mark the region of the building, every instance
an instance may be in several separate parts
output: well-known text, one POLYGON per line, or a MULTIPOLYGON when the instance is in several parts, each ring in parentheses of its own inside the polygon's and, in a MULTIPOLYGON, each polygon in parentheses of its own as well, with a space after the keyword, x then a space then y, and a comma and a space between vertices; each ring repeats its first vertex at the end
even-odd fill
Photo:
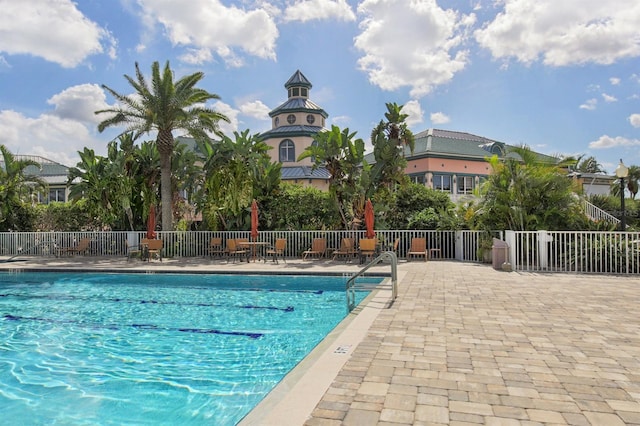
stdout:
POLYGON ((19 161, 22 160, 34 161, 40 165, 40 167, 32 166, 28 166, 25 170, 25 174, 37 176, 43 180, 48 185, 48 192, 32 194, 34 202, 45 204, 52 202, 64 202, 68 200, 69 196, 69 189, 67 185, 69 171, 69 167, 40 156, 28 155, 15 155, 14 159, 19 161))
POLYGON ((259 135, 261 140, 273 148, 269 153, 273 162, 279 162, 282 166, 281 179, 286 182, 290 182, 305 185, 310 185, 324 190, 328 189, 329 174, 326 169, 321 167, 313 170, 311 158, 307 158, 301 161, 297 161, 297 157, 309 146, 314 143, 313 137, 319 132, 325 130, 325 124, 328 114, 319 106, 309 99, 312 84, 298 69, 284 85, 287 91, 288 99, 269 113, 272 123, 272 129, 259 135))

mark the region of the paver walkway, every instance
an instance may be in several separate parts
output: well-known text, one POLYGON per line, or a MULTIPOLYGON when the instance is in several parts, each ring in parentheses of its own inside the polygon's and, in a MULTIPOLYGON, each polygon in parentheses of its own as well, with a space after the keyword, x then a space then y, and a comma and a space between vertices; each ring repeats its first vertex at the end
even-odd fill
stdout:
POLYGON ((640 424, 640 277, 589 276, 585 275, 508 273, 494 270, 487 266, 434 261, 429 263, 415 262, 401 265, 407 274, 401 283, 399 298, 392 308, 381 311, 362 343, 358 345, 312 414, 306 425, 539 425, 546 424, 607 425, 640 424))

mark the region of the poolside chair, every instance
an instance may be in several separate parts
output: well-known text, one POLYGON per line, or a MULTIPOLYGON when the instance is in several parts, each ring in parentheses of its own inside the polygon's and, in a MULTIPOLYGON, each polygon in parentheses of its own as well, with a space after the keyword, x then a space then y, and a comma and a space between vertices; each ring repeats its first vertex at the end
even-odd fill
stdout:
POLYGON ((74 247, 63 248, 62 250, 66 252, 69 256, 72 256, 76 254, 81 254, 86 255, 90 248, 91 239, 87 238, 82 238, 78 243, 78 245, 74 247))
POLYGON ((325 256, 326 248, 326 238, 314 238, 312 242, 312 247, 309 249, 303 252, 303 261, 309 257, 316 257, 320 258, 325 256))
POLYGON ((210 257, 216 256, 217 257, 221 257, 225 252, 222 242, 222 238, 216 237, 212 237, 206 250, 207 255, 210 257))
POLYGON ((358 253, 354 246, 354 238, 342 238, 340 248, 334 251, 333 254, 332 260, 336 260, 339 257, 345 257, 348 262, 353 257, 358 253))
MULTIPOLYGON (((125 240, 127 261, 134 257, 139 258, 143 257, 142 256, 142 247, 141 245, 135 246, 130 246, 128 240, 125 240)), ((145 241, 144 238, 141 242, 141 243, 145 241)))
POLYGON ((235 239, 229 238, 231 239, 227 239, 227 246, 225 252, 228 258, 233 258, 235 263, 236 258, 244 256, 247 258, 247 262, 249 261, 248 254, 248 250, 241 248, 238 244, 239 239, 235 239))
POLYGON ((373 238, 363 238, 359 240, 359 247, 360 263, 364 263, 367 258, 374 258, 377 252, 377 239, 373 238))
POLYGON ((412 257, 417 256, 415 257, 423 256, 426 262, 428 259, 428 254, 426 244, 426 238, 412 238, 411 243, 410 249, 407 253, 407 260, 410 260, 412 257))
POLYGON ((150 261, 153 257, 157 257, 162 263, 163 240, 157 239, 150 239, 146 241, 147 260, 150 261))
MULTIPOLYGON (((273 256, 273 261, 277 264, 278 262, 278 257, 282 258, 286 264, 286 259, 284 256, 284 251, 286 247, 287 240, 284 238, 279 238, 275 240, 275 244, 273 248, 267 249, 266 256, 273 256)), ((266 257, 265 260, 266 263, 266 257)))

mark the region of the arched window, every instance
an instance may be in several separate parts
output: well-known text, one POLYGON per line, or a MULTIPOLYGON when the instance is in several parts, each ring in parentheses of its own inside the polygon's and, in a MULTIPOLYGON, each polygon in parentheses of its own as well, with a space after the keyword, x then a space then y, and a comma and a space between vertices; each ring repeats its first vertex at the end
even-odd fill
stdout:
POLYGON ((295 162, 295 145, 290 139, 286 139, 280 142, 279 149, 279 162, 295 162))

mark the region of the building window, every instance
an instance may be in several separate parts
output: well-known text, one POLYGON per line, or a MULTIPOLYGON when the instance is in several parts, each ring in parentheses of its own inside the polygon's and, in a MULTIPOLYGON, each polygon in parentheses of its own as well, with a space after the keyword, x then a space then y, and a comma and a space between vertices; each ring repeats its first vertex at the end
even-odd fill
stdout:
POLYGON ((410 175, 409 177, 412 183, 414 183, 424 185, 425 183, 425 175, 423 174, 416 174, 414 175, 410 175))
POLYGON ((50 188, 48 202, 65 202, 65 189, 61 188, 50 188))
POLYGON ((292 140, 286 139, 280 143, 279 148, 279 162, 295 162, 295 146, 292 140))
POLYGON ((291 96, 296 97, 300 95, 299 88, 295 87, 297 88, 292 88, 291 91, 291 96))
POLYGON ((434 189, 446 192, 451 192, 451 185, 452 175, 447 175, 437 174, 433 176, 433 189, 434 189))
POLYGON ((296 120, 296 118, 294 114, 289 114, 287 117, 287 122, 290 124, 294 124, 296 120))
POLYGON ((312 114, 308 114, 306 118, 308 124, 312 125, 315 121, 315 117, 312 114))
POLYGON ((307 97, 308 95, 308 89, 306 88, 302 88, 300 89, 301 91, 301 96, 303 97, 307 97))
POLYGON ((279 124, 279 117, 276 117, 275 120, 275 126, 278 126, 279 124))
POLYGON ((457 192, 460 194, 472 194, 474 186, 474 176, 458 176, 457 183, 457 192))

